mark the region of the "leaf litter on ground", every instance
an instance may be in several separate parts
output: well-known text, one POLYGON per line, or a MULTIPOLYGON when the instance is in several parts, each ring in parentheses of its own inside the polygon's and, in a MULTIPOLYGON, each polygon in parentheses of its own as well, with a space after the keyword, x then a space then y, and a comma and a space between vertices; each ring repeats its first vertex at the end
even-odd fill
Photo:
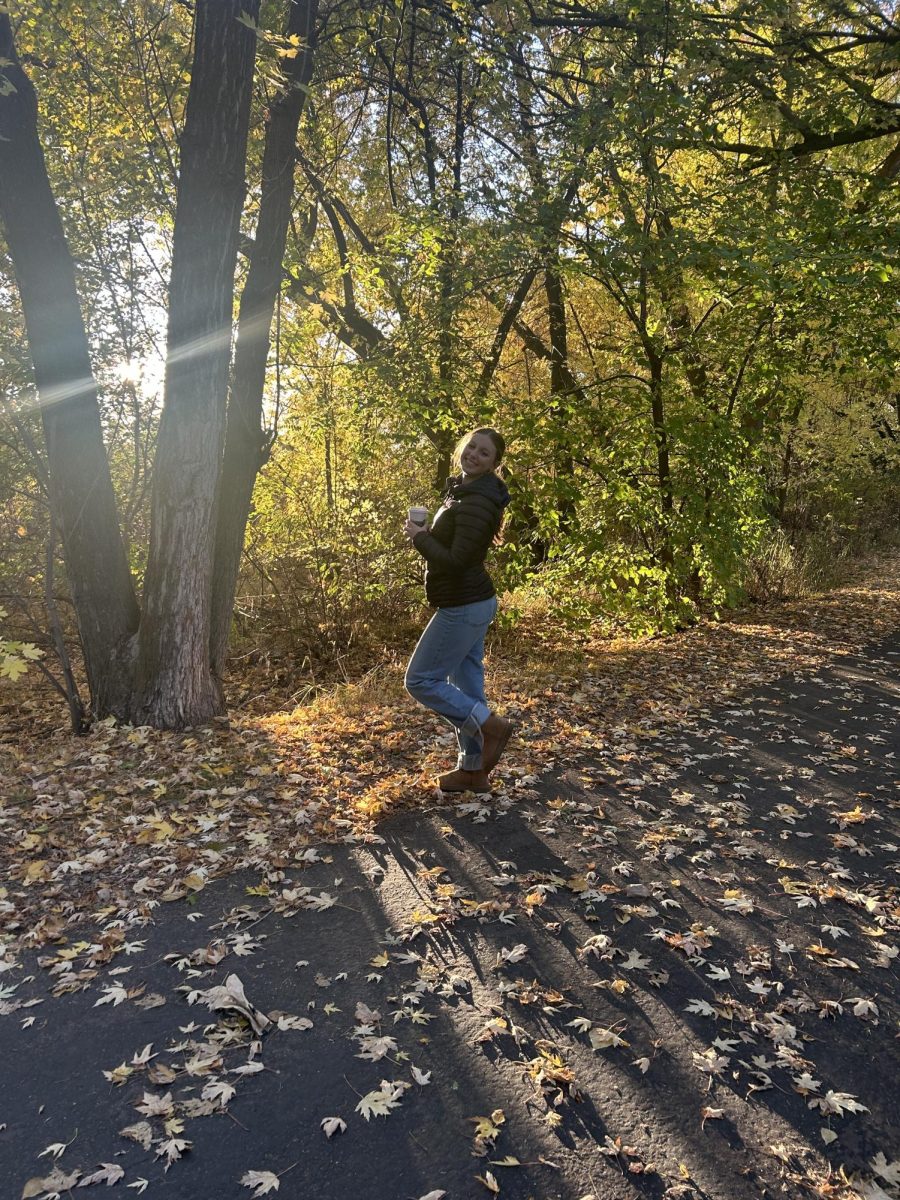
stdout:
MULTIPOLYGON (((490 802, 458 803, 455 814, 476 824, 495 822, 516 805, 543 839, 558 839, 561 824, 576 835, 576 859, 558 876, 506 860, 485 895, 475 896, 441 863, 421 869, 429 901, 386 935, 406 949, 376 954, 366 981, 413 973, 392 1020, 413 1028, 434 1018, 426 1007, 458 995, 458 987, 416 945, 468 920, 486 928, 524 921, 534 930, 583 929, 578 957, 595 975, 596 1009, 572 1019, 582 1004, 565 988, 543 982, 527 942, 495 947, 496 990, 482 1039, 520 1063, 551 1133, 583 1095, 572 1063, 586 1044, 595 1052, 646 1052, 624 1060, 651 1077, 659 1045, 627 1041, 602 995, 628 1000, 635 987, 664 991, 687 973, 705 989, 682 1008, 695 1019, 689 1057, 703 1081, 697 1089, 697 1127, 724 1120, 727 1110, 709 1103, 724 1077, 743 1082, 749 1097, 781 1090, 827 1121, 863 1117, 869 1106, 824 1075, 827 1054, 805 1057, 830 1021, 878 1022, 886 997, 829 991, 828 972, 889 972, 895 989, 900 919, 896 888, 865 873, 869 860, 897 854, 896 804, 886 786, 857 794, 851 808, 810 782, 824 771, 843 785, 885 741, 874 732, 868 746, 826 729, 812 742, 797 735, 789 708, 740 699, 780 675, 809 676, 900 626, 900 564, 892 560, 874 574, 827 597, 702 627, 678 637, 584 656, 576 690, 565 676, 494 673, 526 735, 501 767, 502 782, 490 802), (751 718, 771 743, 802 747, 807 764, 772 775, 786 799, 763 815, 749 806, 743 731, 751 718), (764 946, 733 932, 761 913, 791 933, 764 946), (527 1017, 538 1011, 571 1027, 552 1040, 538 1038, 527 1017), (565 767, 574 767, 580 792, 540 788, 565 767), (686 765, 703 783, 670 787, 686 765), (713 910, 728 920, 724 939, 713 910), (709 1022, 726 1037, 702 1033, 709 1022)), ((38 948, 54 997, 99 987, 98 1005, 142 1004, 144 988, 103 980, 143 950, 139 934, 162 905, 198 896, 214 878, 242 869, 258 874, 252 897, 263 905, 234 918, 256 924, 267 915, 321 914, 343 904, 340 891, 315 890, 285 876, 329 863, 329 845, 377 846, 376 820, 391 812, 435 804, 426 768, 440 766, 429 739, 442 731, 426 719, 412 744, 405 706, 385 703, 374 709, 331 713, 324 723, 315 705, 289 713, 235 714, 233 721, 178 735, 102 723, 84 740, 47 728, 6 732, 2 748, 17 789, 0 810, 4 886, 0 887, 0 974, 16 970, 21 952, 38 948)), ((116 1084, 142 1076, 159 1088, 187 1075, 205 1081, 199 1099, 145 1091, 134 1107, 148 1119, 121 1131, 171 1167, 191 1146, 183 1122, 225 1110, 237 1088, 218 1077, 227 1068, 241 1086, 262 1068, 262 1036, 313 1023, 291 1014, 266 1014, 250 1002, 233 970, 220 983, 175 989, 220 1016, 199 1041, 188 1038, 174 1067, 142 1056, 107 1073, 116 1084), (250 1056, 243 1066, 226 1066, 226 1053, 238 1047, 250 1056)), ((774 1156, 787 1183, 823 1196, 899 1195, 896 1166, 879 1148, 865 1172, 830 1192, 821 1151, 774 1156)), ((264 953, 263 941, 224 928, 219 939, 174 958, 178 971, 208 975, 227 959, 264 953)), ((381 1014, 358 1004, 357 1056, 377 1063, 413 1051, 380 1029, 381 1014)), ((366 1123, 415 1101, 407 1080, 384 1079, 355 1106, 366 1123)), ((476 1117, 476 1153, 485 1154, 502 1131, 502 1121, 476 1117)), ((258 1196, 278 1188, 278 1175, 249 1170, 241 1181, 258 1196)), ((10 1016, 41 1000, 17 997, 16 984, 0 994, 0 1014, 10 1016)), ((626 1172, 666 1174, 636 1152, 614 1156, 626 1172)), ((348 1127, 341 1117, 320 1120, 327 1137, 348 1127)), ((100 1184, 106 1165, 71 1177, 100 1184)), ((498 1180, 488 1171, 477 1180, 492 1192, 498 1180)), ((844 685, 847 707, 856 695, 852 679, 844 685)), ((421 1088, 433 1073, 411 1069, 421 1088)))

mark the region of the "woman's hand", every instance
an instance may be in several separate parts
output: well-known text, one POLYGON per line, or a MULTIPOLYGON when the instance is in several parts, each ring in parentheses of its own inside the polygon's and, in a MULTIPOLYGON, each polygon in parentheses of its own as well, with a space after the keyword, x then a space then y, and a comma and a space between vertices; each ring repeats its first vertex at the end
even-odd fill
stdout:
POLYGON ((404 525, 404 534, 411 544, 416 534, 427 531, 427 525, 420 525, 408 519, 404 525))

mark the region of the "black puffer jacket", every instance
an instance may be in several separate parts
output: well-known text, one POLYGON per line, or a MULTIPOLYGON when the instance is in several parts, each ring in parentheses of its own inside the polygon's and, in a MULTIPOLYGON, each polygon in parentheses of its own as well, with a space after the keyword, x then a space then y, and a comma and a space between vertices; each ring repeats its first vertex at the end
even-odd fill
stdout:
POLYGON ((426 561, 425 586, 428 603, 435 607, 455 607, 488 599, 495 594, 492 582, 484 567, 484 560, 501 523, 503 510, 510 500, 506 484, 491 472, 466 483, 461 476, 451 478, 442 496, 442 505, 435 515, 430 531, 417 534, 412 543, 426 561))

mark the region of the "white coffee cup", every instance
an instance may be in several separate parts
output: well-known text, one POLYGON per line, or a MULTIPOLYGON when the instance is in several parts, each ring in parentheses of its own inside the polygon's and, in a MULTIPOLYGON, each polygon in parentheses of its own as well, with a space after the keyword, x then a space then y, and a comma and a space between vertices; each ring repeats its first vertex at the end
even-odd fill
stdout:
POLYGON ((408 515, 410 522, 420 526, 424 529, 427 525, 429 514, 428 509, 424 507, 416 506, 409 508, 408 515))

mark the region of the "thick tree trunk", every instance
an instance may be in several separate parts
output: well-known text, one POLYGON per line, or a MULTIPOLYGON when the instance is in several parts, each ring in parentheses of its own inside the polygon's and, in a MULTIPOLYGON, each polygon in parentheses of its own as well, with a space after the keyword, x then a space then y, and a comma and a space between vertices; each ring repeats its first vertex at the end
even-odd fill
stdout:
POLYGON ((222 700, 210 668, 211 585, 218 481, 221 469, 231 348, 232 310, 240 218, 245 192, 244 176, 256 37, 239 18, 257 19, 260 0, 197 0, 195 50, 181 150, 169 298, 166 382, 155 461, 150 548, 139 637, 132 716, 138 721, 173 728, 200 723, 222 712, 222 700))
POLYGON ((38 135, 36 93, 18 61, 9 17, 0 11, 0 60, 8 63, 0 72, 15 90, 0 89, 0 215, 13 262, 24 315, 45 434, 51 506, 60 533, 95 714, 124 711, 131 677, 125 658, 129 639, 137 627, 139 614, 117 516, 115 498, 102 435, 98 396, 91 365, 88 341, 78 299, 73 264, 52 192, 38 135))
POLYGON ((298 56, 285 60, 284 71, 288 85, 283 95, 270 107, 264 148, 260 208, 248 274, 241 297, 235 358, 227 418, 227 431, 217 507, 210 638, 210 652, 214 677, 220 681, 224 667, 242 549, 256 476, 269 455, 269 443, 263 425, 263 395, 272 321, 283 274, 283 259, 292 206, 297 132, 313 67, 318 0, 290 0, 286 34, 302 39, 298 56))

